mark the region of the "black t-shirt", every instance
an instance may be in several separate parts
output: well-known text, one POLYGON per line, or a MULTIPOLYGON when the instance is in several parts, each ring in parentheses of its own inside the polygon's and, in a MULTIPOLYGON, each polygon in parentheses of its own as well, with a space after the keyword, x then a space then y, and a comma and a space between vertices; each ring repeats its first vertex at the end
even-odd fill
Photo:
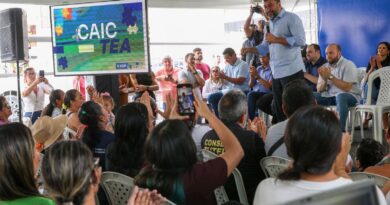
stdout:
MULTIPOLYGON (((246 130, 236 123, 225 123, 228 128, 232 131, 239 141, 244 151, 245 156, 240 162, 237 168, 238 168, 243 178, 244 183, 249 203, 253 201, 253 200, 256 189, 261 180, 265 178, 264 174, 261 170, 259 162, 262 158, 266 156, 263 140, 258 136, 255 132, 246 130)), ((224 152, 224 148, 215 131, 211 130, 205 134, 201 142, 201 147, 214 153, 219 155, 224 152)), ((229 197, 229 199, 238 201, 238 197, 235 185, 233 176, 230 176, 228 181, 225 185, 225 188, 229 197)))

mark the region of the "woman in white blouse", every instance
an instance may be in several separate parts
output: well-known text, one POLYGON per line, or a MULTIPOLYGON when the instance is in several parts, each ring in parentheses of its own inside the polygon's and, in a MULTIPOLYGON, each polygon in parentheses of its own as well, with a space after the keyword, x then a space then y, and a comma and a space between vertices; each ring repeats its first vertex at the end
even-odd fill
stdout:
POLYGON ((37 78, 34 68, 31 67, 24 70, 24 77, 25 87, 22 93, 22 97, 24 104, 24 117, 30 117, 32 124, 33 124, 37 118, 41 115, 42 110, 44 107, 45 94, 50 94, 53 88, 48 82, 48 81, 45 77, 41 76, 37 78))
POLYGON ((202 91, 202 95, 203 99, 207 99, 209 95, 220 91, 220 90, 224 89, 225 83, 225 81, 217 75, 215 74, 217 73, 221 70, 220 69, 218 66, 215 66, 211 68, 211 77, 207 80, 206 81, 202 91))
MULTIPOLYGON (((293 159, 291 166, 286 170, 275 178, 269 178, 262 181, 258 186, 255 194, 254 205, 259 205, 288 204, 288 202, 311 195, 343 186, 353 183, 346 172, 345 164, 351 145, 351 136, 347 133, 342 133, 340 127, 338 118, 334 113, 320 106, 311 106, 301 108, 295 112, 289 119, 284 135, 284 142, 286 146, 288 155, 293 159)), ((383 193, 377 188, 378 201, 380 205, 387 205, 383 193)))

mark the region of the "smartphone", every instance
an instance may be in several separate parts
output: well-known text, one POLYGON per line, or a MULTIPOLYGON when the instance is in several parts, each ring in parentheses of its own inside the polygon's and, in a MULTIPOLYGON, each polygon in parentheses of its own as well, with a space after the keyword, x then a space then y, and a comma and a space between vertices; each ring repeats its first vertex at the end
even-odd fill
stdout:
POLYGON ((195 108, 193 103, 195 99, 194 98, 192 90, 192 85, 190 84, 178 84, 177 87, 177 94, 178 110, 180 115, 194 115, 195 113, 195 108))
POLYGON ((44 70, 39 70, 39 77, 45 77, 45 73, 44 70))

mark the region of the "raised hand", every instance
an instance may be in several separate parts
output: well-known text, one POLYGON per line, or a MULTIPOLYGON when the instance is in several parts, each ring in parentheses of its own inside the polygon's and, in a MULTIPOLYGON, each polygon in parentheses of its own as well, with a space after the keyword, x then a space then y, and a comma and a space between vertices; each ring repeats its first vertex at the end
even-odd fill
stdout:
POLYGON ((198 114, 203 117, 207 118, 208 117, 213 114, 205 102, 200 98, 196 95, 194 93, 195 102, 194 100, 194 105, 198 114))

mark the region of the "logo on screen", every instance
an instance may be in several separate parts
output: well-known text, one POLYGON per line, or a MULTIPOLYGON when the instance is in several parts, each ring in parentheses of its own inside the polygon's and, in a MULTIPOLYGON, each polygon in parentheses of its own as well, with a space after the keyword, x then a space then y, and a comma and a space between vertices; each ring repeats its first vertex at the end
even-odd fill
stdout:
POLYGON ((119 69, 126 69, 130 66, 129 65, 128 63, 116 63, 116 67, 117 71, 119 69))

